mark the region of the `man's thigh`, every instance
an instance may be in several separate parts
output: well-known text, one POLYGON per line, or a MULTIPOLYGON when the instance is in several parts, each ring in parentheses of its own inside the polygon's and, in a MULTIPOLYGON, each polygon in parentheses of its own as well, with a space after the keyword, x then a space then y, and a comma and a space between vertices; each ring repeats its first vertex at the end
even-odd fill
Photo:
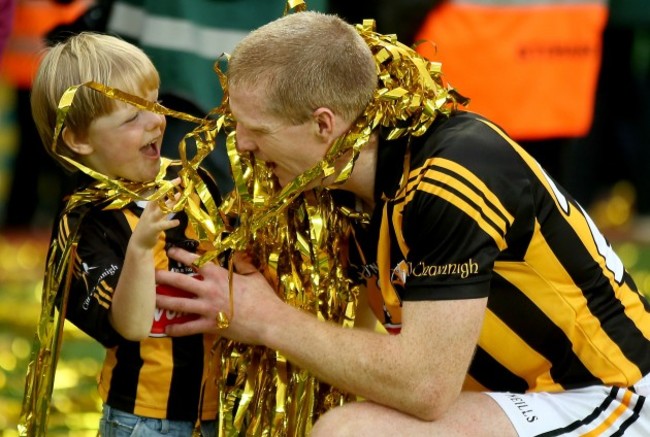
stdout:
POLYGON ((464 436, 507 437, 516 437, 517 435, 507 416, 495 401, 483 393, 463 392, 458 400, 440 420, 427 422, 386 407, 370 402, 361 402, 351 403, 331 410, 321 417, 313 429, 311 437, 332 437, 353 436, 357 437, 404 436, 428 436, 460 437, 464 436))

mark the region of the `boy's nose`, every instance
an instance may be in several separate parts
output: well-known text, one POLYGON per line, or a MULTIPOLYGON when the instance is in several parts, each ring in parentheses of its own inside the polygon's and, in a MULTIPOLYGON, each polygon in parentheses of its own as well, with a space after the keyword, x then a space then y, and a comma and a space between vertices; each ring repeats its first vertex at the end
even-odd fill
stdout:
POLYGON ((147 121, 146 128, 149 130, 157 129, 162 125, 164 126, 166 123, 166 119, 164 115, 151 112, 147 111, 146 113, 147 121))

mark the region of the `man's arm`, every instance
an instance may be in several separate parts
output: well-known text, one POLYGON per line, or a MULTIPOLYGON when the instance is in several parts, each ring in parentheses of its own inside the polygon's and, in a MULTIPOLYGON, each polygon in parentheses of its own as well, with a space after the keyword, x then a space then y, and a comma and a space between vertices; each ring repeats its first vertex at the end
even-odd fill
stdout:
MULTIPOLYGON (((405 302, 402 311, 402 333, 394 336, 358 329, 347 329, 333 323, 319 321, 312 315, 286 304, 279 299, 261 274, 234 275, 233 282, 234 311, 228 328, 217 331, 215 321, 217 311, 229 312, 228 271, 213 264, 206 264, 198 272, 205 278, 201 281, 171 272, 158 271, 156 278, 159 283, 165 283, 197 294, 197 299, 186 299, 158 296, 159 307, 200 314, 200 319, 185 324, 168 327, 169 335, 184 335, 201 332, 217 332, 226 337, 248 344, 261 344, 284 354, 291 362, 311 372, 320 379, 341 389, 425 420, 435 420, 443 414, 458 396, 479 335, 487 299, 478 299, 414 302, 405 302)), ((173 248, 169 253, 171 257, 188 264, 196 259, 196 255, 173 248)))
POLYGON ((384 335, 369 331, 344 329, 336 325, 320 322, 305 313, 284 308, 277 312, 284 323, 271 323, 265 333, 263 343, 273 349, 280 350, 292 362, 309 370, 319 378, 342 389, 425 420, 434 420, 441 416, 459 395, 465 375, 475 347, 485 307, 485 299, 474 300, 407 302, 403 305, 401 334, 397 335, 384 335))

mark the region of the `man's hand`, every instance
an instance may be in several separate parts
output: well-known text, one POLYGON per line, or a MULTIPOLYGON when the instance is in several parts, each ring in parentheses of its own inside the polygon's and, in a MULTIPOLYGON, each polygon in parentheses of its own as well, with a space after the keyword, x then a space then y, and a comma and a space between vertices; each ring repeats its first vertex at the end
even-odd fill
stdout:
MULTIPOLYGON (((241 342, 258 345, 261 341, 260 334, 272 317, 286 305, 280 300, 264 277, 251 262, 250 257, 242 254, 236 254, 234 260, 234 271, 232 281, 232 291, 229 284, 229 271, 213 263, 205 263, 197 272, 202 279, 174 272, 160 270, 156 272, 156 283, 172 286, 194 294, 196 298, 186 298, 157 295, 157 308, 198 314, 199 318, 189 322, 168 326, 166 333, 172 336, 181 336, 202 333, 216 333, 241 342), (226 314, 229 324, 227 328, 219 329, 216 322, 219 312, 226 314)), ((190 266, 199 256, 179 248, 171 248, 168 252, 169 257, 190 266)))

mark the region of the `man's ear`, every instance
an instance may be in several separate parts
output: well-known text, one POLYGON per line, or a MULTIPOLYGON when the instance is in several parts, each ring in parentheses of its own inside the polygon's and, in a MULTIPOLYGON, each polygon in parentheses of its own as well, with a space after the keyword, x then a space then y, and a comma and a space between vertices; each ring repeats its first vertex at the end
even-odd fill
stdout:
POLYGON ((314 120, 316 121, 318 128, 318 136, 328 137, 332 135, 335 130, 336 118, 333 112, 328 108, 324 107, 320 107, 315 110, 313 114, 314 120))
POLYGON ((86 140, 86 138, 74 133, 72 130, 67 127, 64 127, 61 134, 62 137, 67 146, 74 152, 80 155, 88 155, 92 153, 94 149, 86 140))

